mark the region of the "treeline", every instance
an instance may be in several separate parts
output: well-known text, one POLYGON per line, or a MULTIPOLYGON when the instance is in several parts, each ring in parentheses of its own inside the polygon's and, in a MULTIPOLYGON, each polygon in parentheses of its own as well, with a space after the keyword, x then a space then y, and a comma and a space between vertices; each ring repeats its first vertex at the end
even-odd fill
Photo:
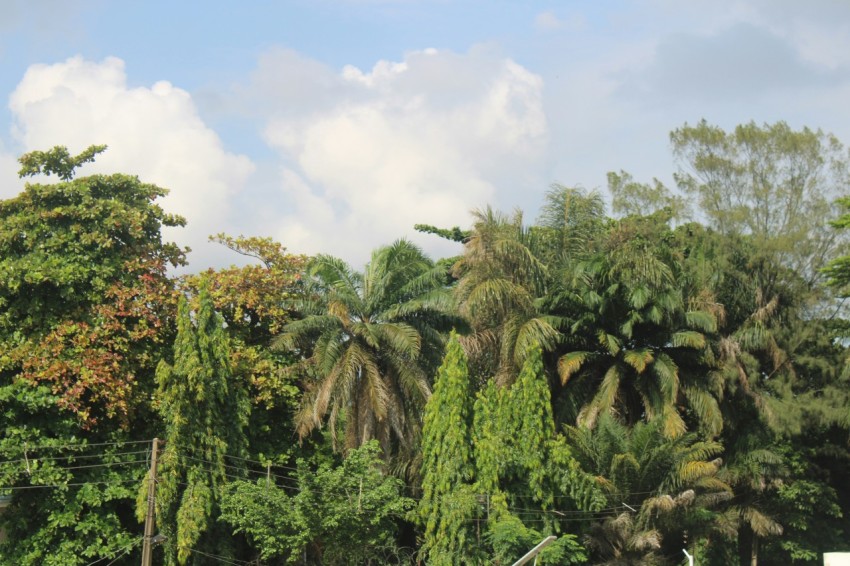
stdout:
POLYGON ((185 250, 162 239, 161 229, 186 223, 157 205, 165 190, 124 174, 76 177, 77 169, 106 148, 97 145, 74 157, 63 147, 22 156, 21 176, 57 175, 58 182, 27 183, 20 196, 0 202, 0 513, 0 563, 14 565, 139 564, 154 438, 161 439, 156 478, 154 564, 511 564, 549 534, 558 538, 537 557, 540 564, 680 565, 688 551, 701 564, 819 564, 823 552, 845 550, 850 536, 850 382, 847 345, 850 332, 844 301, 850 281, 848 152, 830 134, 778 124, 746 124, 728 132, 703 122, 671 133, 677 192, 657 180, 642 184, 623 171, 608 174, 612 217, 599 193, 553 184, 535 221, 485 208, 474 212, 470 229, 418 226, 419 230, 458 242, 458 256, 434 261, 406 239, 378 248, 362 271, 328 255, 296 256, 271 239, 216 235, 213 240, 255 261, 249 265, 172 278, 169 269, 185 264, 185 250))

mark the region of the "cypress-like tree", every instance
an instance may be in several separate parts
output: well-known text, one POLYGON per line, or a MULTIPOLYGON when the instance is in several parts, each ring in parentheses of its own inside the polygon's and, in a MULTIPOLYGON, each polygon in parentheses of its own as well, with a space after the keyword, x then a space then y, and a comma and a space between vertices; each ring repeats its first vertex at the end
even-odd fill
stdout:
POLYGON ((444 360, 438 371, 433 394, 426 405, 422 436, 422 484, 423 492, 418 511, 419 518, 425 529, 422 551, 429 564, 457 564, 464 557, 469 525, 469 514, 471 490, 462 488, 471 486, 474 473, 471 438, 472 398, 467 358, 454 332, 449 339, 444 360))
POLYGON ((247 396, 240 384, 235 383, 230 369, 229 348, 221 316, 215 312, 206 284, 201 287, 199 308, 193 319, 186 297, 181 298, 178 313, 178 332, 174 347, 174 365, 161 362, 157 372, 159 409, 166 426, 165 447, 161 460, 161 473, 157 488, 157 514, 162 533, 167 536, 165 564, 185 564, 192 554, 192 548, 200 546, 216 554, 229 555, 228 536, 216 523, 221 491, 227 481, 225 455, 243 456, 246 448, 244 429, 249 411, 247 396))
POLYGON ((518 507, 528 507, 530 499, 543 509, 551 507, 560 477, 570 467, 571 459, 562 442, 557 442, 549 388, 543 367, 542 352, 540 346, 532 346, 525 357, 525 361, 515 383, 507 388, 499 388, 491 381, 486 389, 479 394, 475 406, 475 429, 474 438, 476 462, 476 475, 479 487, 491 495, 503 492, 509 503, 515 498, 522 502, 518 507))
POLYGON ((511 388, 511 416, 515 422, 514 426, 518 463, 528 474, 528 485, 535 500, 545 506, 552 505, 553 493, 544 493, 544 485, 550 444, 555 434, 555 429, 551 403, 551 395, 543 367, 542 352, 540 346, 534 346, 530 350, 516 383, 511 388))

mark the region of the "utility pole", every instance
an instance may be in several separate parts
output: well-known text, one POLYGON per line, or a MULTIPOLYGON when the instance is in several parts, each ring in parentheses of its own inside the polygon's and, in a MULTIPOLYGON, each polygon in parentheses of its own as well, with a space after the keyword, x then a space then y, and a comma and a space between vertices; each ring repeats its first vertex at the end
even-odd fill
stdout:
POLYGON ((157 467, 157 459, 159 444, 159 439, 154 437, 152 446, 151 467, 149 471, 148 482, 148 505, 144 533, 142 557, 141 566, 151 566, 152 562, 152 541, 154 529, 155 515, 155 495, 157 467))

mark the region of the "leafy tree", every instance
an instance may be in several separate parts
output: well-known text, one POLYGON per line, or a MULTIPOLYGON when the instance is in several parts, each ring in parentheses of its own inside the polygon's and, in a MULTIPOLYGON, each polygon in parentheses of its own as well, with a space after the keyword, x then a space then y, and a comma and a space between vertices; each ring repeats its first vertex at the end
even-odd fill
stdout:
MULTIPOLYGON (((172 285, 166 274, 167 266, 184 264, 183 250, 161 241, 161 226, 183 226, 184 220, 164 213, 153 201, 167 193, 164 189, 140 182, 136 177, 118 174, 92 176, 50 184, 27 184, 21 196, 0 202, 0 328, 0 348, 3 352, 2 369, 30 382, 48 384, 58 395, 58 402, 78 415, 89 427, 101 418, 119 417, 125 426, 135 404, 145 396, 133 395, 138 386, 151 379, 173 307, 172 285)), ((62 157, 62 148, 22 156, 23 172, 59 172, 63 179, 70 179, 78 162, 88 161, 103 148, 93 147, 86 151, 86 159, 62 157)))
POLYGON ((0 202, 0 356, 0 494, 13 496, 1 519, 8 538, 0 553, 11 564, 87 564, 100 559, 117 559, 136 548, 140 531, 132 513, 133 485, 144 475, 146 446, 124 444, 130 436, 143 439, 152 426, 148 405, 156 364, 171 336, 174 301, 173 285, 165 273, 168 266, 184 263, 183 250, 161 240, 161 226, 182 226, 183 219, 167 214, 154 202, 167 191, 127 175, 97 175, 73 179, 78 166, 93 159, 104 147, 95 145, 74 158, 63 148, 23 155, 21 175, 59 174, 60 183, 28 183, 19 196, 0 202))
POLYGON ((443 287, 444 273, 414 245, 404 240, 375 250, 363 274, 357 272, 340 260, 320 254, 309 263, 303 299, 296 308, 303 318, 289 323, 275 342, 277 348, 301 355, 303 359, 291 369, 304 378, 305 393, 301 410, 296 418, 298 432, 302 438, 321 425, 326 416, 334 442, 340 418, 345 420, 345 448, 354 448, 374 438, 378 439, 389 456, 398 447, 407 447, 417 438, 422 409, 430 393, 428 376, 442 355, 442 332, 463 323, 453 312, 451 297, 443 287))
POLYGON ((472 486, 475 472, 475 465, 472 458, 472 388, 466 356, 455 334, 448 341, 444 360, 437 373, 433 393, 425 408, 422 436, 422 493, 417 514, 419 521, 424 527, 424 537, 421 550, 431 564, 457 564, 467 553, 472 538, 469 512, 474 506, 460 504, 463 499, 469 499, 469 489, 463 490, 472 486))
POLYGON ((812 431, 794 442, 785 442, 776 448, 782 454, 788 473, 778 485, 773 500, 776 517, 781 520, 783 527, 782 536, 765 540, 762 553, 767 563, 817 564, 822 561, 822 554, 841 547, 848 533, 848 519, 842 509, 838 488, 844 485, 844 474, 848 461, 847 444, 837 445, 829 442, 829 436, 817 431, 812 431))
MULTIPOLYGON (((215 311, 206 286, 201 287, 199 308, 193 320, 186 297, 180 299, 178 315, 178 331, 174 346, 174 365, 162 361, 157 371, 159 387, 157 400, 160 413, 166 425, 165 448, 161 458, 161 472, 157 490, 157 521, 168 540, 165 546, 165 559, 168 564, 185 564, 199 545, 223 555, 231 553, 226 532, 216 523, 222 490, 228 482, 226 456, 244 457, 246 446, 244 431, 249 409, 244 387, 232 378, 228 340, 224 332, 222 319, 215 311)), ((141 494, 146 493, 147 485, 143 485, 141 494)))
MULTIPOLYGON (((493 550, 493 564, 511 564, 539 543, 545 537, 540 532, 527 527, 520 519, 513 515, 507 515, 491 525, 487 533, 487 543, 493 550)), ((537 556, 535 561, 539 564, 578 565, 587 563, 588 557, 586 551, 578 542, 574 535, 567 534, 560 536, 537 556)))
POLYGON ((347 564, 356 565, 405 563, 405 551, 396 544, 397 519, 412 508, 414 501, 402 495, 403 482, 382 472, 381 449, 376 441, 370 441, 359 448, 351 450, 341 465, 335 466, 326 463, 313 470, 301 459, 295 479, 298 487, 289 484, 273 485, 263 478, 256 482, 236 481, 229 486, 222 502, 222 520, 233 526, 237 532, 244 533, 259 551, 262 560, 282 559, 288 564, 300 563, 303 556, 317 564, 347 564))
POLYGON ((285 369, 296 361, 292 353, 276 351, 269 347, 270 340, 281 332, 284 326, 296 318, 291 306, 301 295, 303 290, 302 279, 307 260, 304 256, 289 254, 281 244, 269 238, 233 237, 220 234, 210 239, 253 261, 243 266, 232 266, 185 277, 184 286, 192 295, 194 308, 198 307, 197 292, 205 281, 216 310, 222 315, 230 341, 231 365, 233 376, 238 381, 247 384, 253 408, 247 432, 252 454, 280 462, 288 462, 295 450, 290 429, 301 395, 296 378, 285 369))
POLYGON ((77 168, 86 163, 94 161, 95 156, 107 150, 107 145, 92 145, 78 155, 72 157, 65 146, 57 146, 47 151, 33 151, 22 156, 19 161, 23 167, 19 170, 19 177, 34 176, 40 174, 50 175, 55 174, 63 181, 70 181, 75 176, 77 168))
POLYGON ((138 548, 140 539, 139 528, 131 513, 136 484, 145 472, 145 445, 137 443, 124 444, 126 433, 120 430, 95 435, 91 430, 80 430, 78 420, 72 412, 60 408, 57 397, 44 385, 34 386, 22 379, 0 386, 0 423, 0 496, 11 496, 9 504, 0 515, 0 530, 5 532, 6 540, 0 543, 0 563, 12 565, 82 566, 101 559, 117 558, 138 548))
MULTIPOLYGON (((542 352, 539 346, 533 346, 527 356, 517 380, 510 386, 499 388, 491 381, 483 393, 479 394, 475 405, 474 440, 478 485, 487 493, 502 493, 509 505, 525 509, 536 507, 542 511, 553 508, 556 494, 560 493, 565 475, 569 475, 573 461, 568 450, 556 436, 548 381, 543 368, 542 352)), ((554 523, 550 521, 543 524, 546 529, 556 529, 554 523)))
POLYGON ((639 183, 634 180, 631 174, 621 170, 619 173, 611 172, 607 173, 608 189, 612 197, 612 212, 619 216, 647 216, 665 209, 669 211, 671 218, 675 220, 681 220, 687 218, 690 212, 688 204, 681 196, 675 195, 658 179, 653 179, 652 184, 639 183))
MULTIPOLYGON (((838 289, 841 296, 846 296, 850 290, 847 285, 850 285, 850 254, 834 258, 823 268, 829 285, 838 289)), ((838 230, 846 231, 850 226, 850 213, 847 212, 831 222, 832 227, 838 230)), ((842 207, 846 211, 850 210, 850 197, 845 197, 837 200, 837 204, 842 207)))
POLYGON ((830 229, 827 220, 835 216, 833 201, 846 192, 850 179, 848 155, 843 146, 833 135, 804 128, 796 132, 784 122, 759 126, 753 122, 738 126, 729 133, 703 120, 694 126, 685 125, 671 133, 672 150, 680 165, 676 180, 681 189, 698 200, 699 207, 707 216, 711 226, 726 234, 751 234, 757 248, 792 269, 811 284, 819 279, 819 271, 830 257, 846 247, 846 239, 830 229))
MULTIPOLYGON (((828 468, 839 464, 835 462, 792 473, 788 466, 804 452, 799 436, 817 435, 820 439, 810 443, 833 455, 842 453, 842 441, 828 440, 846 423, 847 390, 841 370, 847 351, 840 338, 842 323, 815 318, 805 309, 810 290, 802 278, 758 251, 752 237, 725 236, 692 226, 680 234, 689 251, 688 270, 704 262, 712 276, 705 278, 724 310, 714 347, 723 380, 722 400, 724 457, 726 464, 722 475, 733 489, 734 497, 718 521, 720 537, 713 539, 710 550, 711 561, 751 565, 762 553, 762 548, 781 564, 801 559, 818 546, 813 535, 802 535, 784 520, 796 516, 808 505, 801 494, 793 511, 783 504, 784 498, 796 498, 798 494, 817 492, 824 494, 824 504, 819 511, 797 520, 796 524, 836 521, 827 514, 834 487, 828 468), (789 452, 788 445, 799 446, 789 452)), ((818 533, 835 532, 824 526, 818 533)))
POLYGON ((602 506, 602 499, 592 479, 581 471, 562 437, 555 434, 549 387, 543 368, 542 352, 539 346, 533 346, 516 381, 510 386, 497 388, 492 380, 475 401, 474 438, 477 490, 485 494, 488 516, 486 538, 497 561, 506 560, 511 553, 517 558, 543 538, 541 534, 561 533, 555 548, 541 556, 542 563, 578 563, 586 557, 573 534, 562 534, 574 525, 564 524, 565 513, 598 511, 602 506), (520 546, 529 545, 520 553, 520 546))

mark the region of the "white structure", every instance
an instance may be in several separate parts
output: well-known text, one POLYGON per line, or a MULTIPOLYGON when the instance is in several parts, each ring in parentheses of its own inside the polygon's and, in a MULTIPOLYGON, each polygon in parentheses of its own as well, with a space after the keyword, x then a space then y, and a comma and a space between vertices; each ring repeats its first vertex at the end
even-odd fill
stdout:
POLYGON ((831 553, 825 553, 823 556, 824 562, 824 566, 850 566, 850 552, 833 552, 831 553))

